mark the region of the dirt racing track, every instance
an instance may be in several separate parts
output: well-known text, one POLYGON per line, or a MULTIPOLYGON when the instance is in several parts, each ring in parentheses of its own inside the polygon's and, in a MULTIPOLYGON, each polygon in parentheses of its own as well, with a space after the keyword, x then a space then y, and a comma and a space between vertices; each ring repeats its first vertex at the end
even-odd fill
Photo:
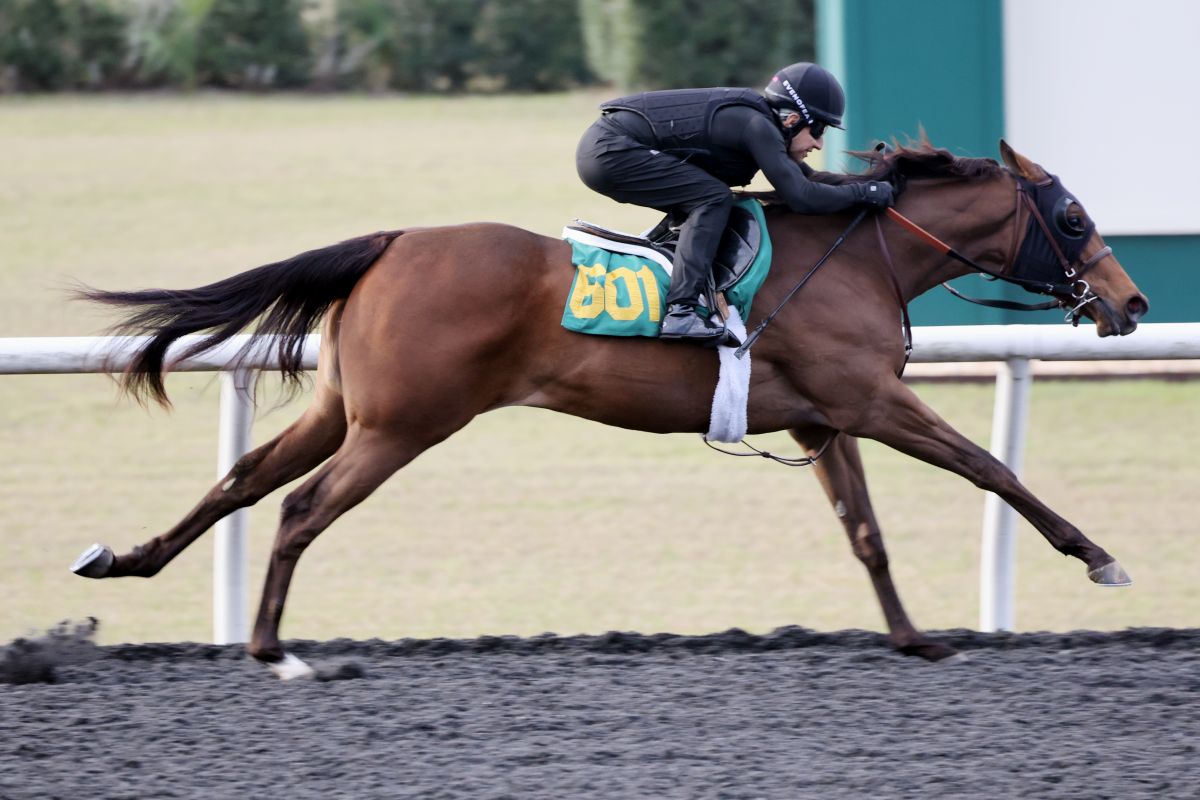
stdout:
POLYGON ((9 644, 0 658, 0 798, 499 798, 818 798, 903 797, 1200 798, 1200 630, 1141 629, 1115 633, 991 634, 951 631, 936 634, 969 655, 967 663, 934 666, 892 653, 879 634, 852 631, 826 635, 789 627, 761 637, 735 631, 701 637, 625 634, 517 639, 291 642, 291 649, 317 666, 325 679, 283 683, 233 647, 188 644, 95 646, 69 635, 9 644))

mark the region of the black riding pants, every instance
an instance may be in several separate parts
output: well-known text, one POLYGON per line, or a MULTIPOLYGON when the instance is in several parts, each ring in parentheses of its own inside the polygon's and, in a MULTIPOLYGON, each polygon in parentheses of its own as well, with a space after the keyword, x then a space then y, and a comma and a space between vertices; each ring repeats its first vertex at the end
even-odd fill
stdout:
POLYGON ((585 132, 578 146, 576 157, 578 174, 588 187, 617 201, 651 208, 685 217, 673 262, 673 275, 666 303, 695 304, 708 283, 716 253, 733 204, 731 187, 699 168, 641 143, 607 118, 602 118, 585 132))

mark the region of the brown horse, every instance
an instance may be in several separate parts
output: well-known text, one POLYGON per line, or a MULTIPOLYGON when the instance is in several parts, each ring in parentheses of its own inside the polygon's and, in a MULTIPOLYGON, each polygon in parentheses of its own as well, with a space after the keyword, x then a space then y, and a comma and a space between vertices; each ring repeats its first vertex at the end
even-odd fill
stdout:
MULTIPOLYGON (((121 556, 100 545, 82 555, 75 570, 88 577, 153 576, 222 517, 320 466, 309 479, 286 497, 248 652, 286 677, 309 672, 280 645, 279 628, 292 572, 305 548, 342 513, 367 498, 390 475, 485 411, 515 405, 548 408, 612 425, 656 433, 706 431, 718 362, 712 351, 687 345, 579 335, 562 329, 560 319, 571 276, 569 247, 564 242, 496 223, 377 233, 268 265, 192 291, 84 292, 88 299, 137 309, 118 330, 153 335, 123 376, 124 387, 135 395, 168 403, 163 384, 167 347, 184 334, 208 330, 202 351, 259 320, 258 332, 278 335, 285 377, 299 378, 301 339, 323 318, 315 397, 301 418, 276 438, 242 458, 177 526, 121 556)), ((951 428, 897 378, 905 359, 901 306, 939 283, 970 271, 885 219, 880 226, 864 223, 781 312, 756 345, 748 412, 750 433, 786 430, 812 455, 825 448, 814 469, 869 574, 895 648, 936 662, 956 654, 952 648, 927 638, 911 623, 899 600, 868 494, 856 437, 868 437, 962 476, 1014 506, 1059 552, 1082 560, 1095 583, 1120 586, 1130 581, 1111 556, 1032 495, 1004 465, 951 428)), ((1131 333, 1149 306, 1072 199, 1064 210, 1071 226, 1061 232, 1020 199, 1020 188, 1052 185, 1046 171, 1000 142, 1005 167, 989 159, 961 159, 924 142, 874 157, 868 177, 904 184, 897 209, 989 270, 1009 276, 1020 275, 1024 240, 1034 236, 1083 238, 1067 273, 1088 264, 1087 283, 1057 299, 1080 308, 1102 336, 1131 333)), ((776 259, 749 324, 774 308, 844 228, 852 214, 807 218, 770 205, 766 212, 776 259)))

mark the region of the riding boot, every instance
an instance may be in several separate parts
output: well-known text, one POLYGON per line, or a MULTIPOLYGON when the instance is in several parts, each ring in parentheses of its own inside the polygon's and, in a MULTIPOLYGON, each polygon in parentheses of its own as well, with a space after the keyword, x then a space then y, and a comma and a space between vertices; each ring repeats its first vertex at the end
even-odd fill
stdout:
POLYGON ((668 305, 667 313, 663 321, 659 338, 669 340, 687 340, 715 347, 723 341, 726 336, 725 326, 715 324, 712 320, 701 317, 694 306, 679 303, 668 305))

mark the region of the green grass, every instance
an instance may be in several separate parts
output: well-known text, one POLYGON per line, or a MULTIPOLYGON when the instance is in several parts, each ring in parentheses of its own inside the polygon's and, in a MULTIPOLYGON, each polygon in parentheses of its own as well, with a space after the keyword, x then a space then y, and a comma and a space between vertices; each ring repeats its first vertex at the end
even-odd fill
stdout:
MULTIPOLYGON (((410 466, 319 538, 300 563, 283 635, 317 638, 594 632, 612 629, 691 632, 801 624, 816 628, 881 627, 880 614, 866 579, 812 475, 754 460, 735 460, 710 452, 695 437, 634 434, 528 408, 489 413, 410 466)), ((574 145, 601 96, 579 94, 521 98, 102 97, 0 100, 0 336, 97 334, 112 319, 62 298, 67 275, 106 288, 193 286, 347 237, 382 228, 491 218, 553 235, 575 215, 630 230, 652 224, 654 214, 594 195, 577 182, 573 164, 574 145)), ((0 639, 90 613, 103 619, 102 641, 208 639, 211 631, 211 537, 205 537, 153 581, 84 581, 66 573, 70 560, 95 539, 125 550, 173 525, 215 480, 217 386, 212 375, 171 377, 175 413, 148 412, 119 399, 104 376, 17 376, 0 379, 0 552, 3 559, 0 639)), ((1129 590, 1101 590, 1087 582, 1081 563, 1060 557, 1026 525, 1019 528, 1018 625, 1023 629, 1119 628, 1132 625, 1194 626, 1199 605, 1190 514, 1200 470, 1194 447, 1198 383, 1138 382, 1036 384, 1024 475, 1039 495, 1120 558, 1136 579, 1129 590)), ((982 493, 956 477, 866 442, 868 474, 901 592, 918 624, 931 628, 975 625, 982 493)), ((990 428, 992 389, 987 385, 925 385, 919 392, 961 431, 985 444, 990 428)), ((251 510, 251 590, 255 604, 283 489, 251 510)), ((262 442, 296 417, 303 398, 257 420, 254 440, 262 442)), ((786 436, 760 440, 759 445, 787 449, 786 436)))

